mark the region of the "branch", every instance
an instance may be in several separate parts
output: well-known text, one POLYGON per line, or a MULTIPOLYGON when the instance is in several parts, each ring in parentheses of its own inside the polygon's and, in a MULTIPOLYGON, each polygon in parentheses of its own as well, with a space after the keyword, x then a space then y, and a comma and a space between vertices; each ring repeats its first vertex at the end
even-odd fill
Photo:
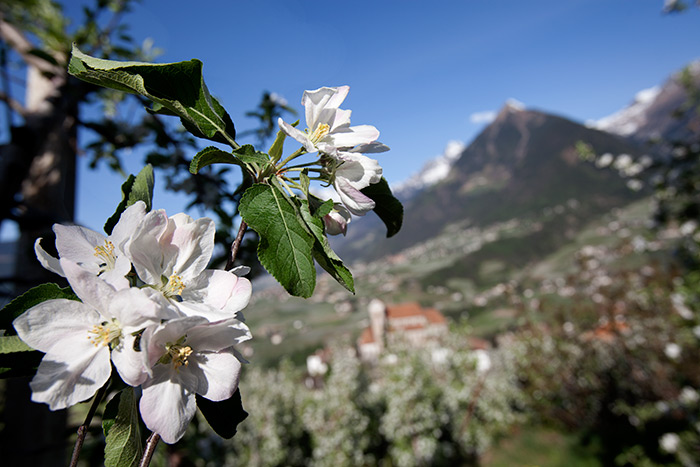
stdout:
POLYGON ((48 73, 53 75, 61 73, 62 69, 58 66, 54 65, 30 52, 36 48, 16 26, 5 21, 4 17, 0 13, 0 36, 16 53, 20 55, 25 63, 29 66, 33 66, 43 73, 48 73))
POLYGON ((229 258, 225 267, 225 271, 230 271, 233 267, 237 254, 239 248, 248 225, 242 219, 241 222, 238 233, 232 245, 231 250, 231 254, 229 258))
POLYGON ((23 104, 2 91, 0 91, 0 100, 6 103, 10 108, 12 110, 24 118, 28 114, 27 110, 23 105, 23 104))
POLYGON ((140 460, 139 467, 148 467, 151 461, 153 455, 155 451, 157 445, 160 439, 160 435, 154 432, 149 436, 141 461, 140 460))
POLYGON ((70 467, 75 467, 77 464, 79 455, 90 424, 98 406, 104 395, 109 384, 109 380, 97 393, 94 398, 93 402, 91 406, 84 422, 77 430, 77 438, 72 455, 70 463, 70 467))

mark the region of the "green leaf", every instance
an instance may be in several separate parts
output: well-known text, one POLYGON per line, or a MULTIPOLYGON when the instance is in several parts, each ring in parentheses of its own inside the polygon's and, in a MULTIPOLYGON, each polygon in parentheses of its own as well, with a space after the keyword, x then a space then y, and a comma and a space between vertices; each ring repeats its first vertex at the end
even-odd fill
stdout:
POLYGON ((270 159, 268 155, 264 153, 255 150, 252 145, 247 144, 233 151, 240 160, 244 163, 248 164, 252 163, 257 164, 263 166, 269 163, 270 159))
POLYGON ((350 292, 355 293, 354 286, 354 281, 351 273, 348 268, 344 266, 343 262, 331 248, 324 230, 324 224, 322 218, 310 213, 309 205, 307 200, 302 200, 300 210, 303 218, 315 239, 314 247, 312 251, 313 256, 320 266, 350 292))
POLYGON ((368 186, 360 191, 373 200, 376 204, 374 211, 384 223, 387 228, 387 237, 391 237, 399 232, 402 225, 403 217, 403 207, 400 201, 394 197, 386 180, 383 177, 380 182, 368 186))
POLYGON ((232 438, 236 433, 238 425, 247 418, 248 414, 243 408, 239 389, 236 390, 230 399, 217 402, 211 401, 197 394, 196 399, 197 405, 200 410, 211 427, 219 436, 228 439, 232 438))
POLYGON ((317 207, 313 212, 313 216, 321 219, 332 211, 334 204, 333 200, 329 199, 324 202, 317 207))
POLYGON ((11 336, 0 336, 0 354, 6 354, 18 352, 22 352, 33 351, 34 349, 29 346, 20 339, 19 336, 13 335, 11 336))
POLYGON ((137 400, 133 388, 129 387, 117 394, 106 406, 103 418, 103 429, 105 436, 105 467, 122 467, 138 465, 143 452, 141 440, 137 400))
POLYGON ((240 201, 239 210, 244 221, 259 235, 258 256, 261 263, 266 269, 290 294, 307 298, 312 294, 315 287, 316 274, 312 257, 312 250, 315 240, 306 227, 297 208, 287 197, 280 187, 263 184, 256 184, 246 190, 240 201))
POLYGON ((34 374, 44 354, 31 348, 16 335, 10 336, 0 336, 0 378, 4 378, 22 376, 30 376, 34 374))
POLYGON ((286 138, 286 134, 283 131, 279 130, 274 141, 269 150, 269 155, 271 160, 273 164, 276 164, 280 159, 282 155, 284 142, 286 138))
POLYGON ((154 184, 154 175, 152 166, 148 164, 136 176, 130 175, 121 187, 122 193, 122 200, 119 204, 115 212, 106 222, 104 228, 105 232, 110 235, 114 227, 118 222, 121 215, 128 207, 139 201, 144 201, 146 205, 146 212, 150 211, 152 207, 152 203, 154 184))
POLYGON ((156 64, 137 62, 104 60, 85 55, 74 44, 68 69, 69 73, 84 81, 129 93, 141 95, 154 102, 153 112, 179 116, 186 129, 196 136, 237 147, 235 140, 235 128, 230 116, 217 100, 210 95, 202 76, 202 62, 196 59, 176 63, 156 64))
POLYGON ((35 287, 14 299, 0 310, 0 328, 5 330, 4 336, 16 335, 16 332, 12 326, 12 322, 19 316, 27 310, 47 300, 54 299, 61 299, 78 300, 78 298, 69 287, 63 288, 53 283, 46 283, 35 287))
POLYGON ((215 147, 209 146, 196 154, 191 161, 189 170, 193 174, 197 174, 202 168, 215 163, 240 164, 240 162, 230 153, 215 147))

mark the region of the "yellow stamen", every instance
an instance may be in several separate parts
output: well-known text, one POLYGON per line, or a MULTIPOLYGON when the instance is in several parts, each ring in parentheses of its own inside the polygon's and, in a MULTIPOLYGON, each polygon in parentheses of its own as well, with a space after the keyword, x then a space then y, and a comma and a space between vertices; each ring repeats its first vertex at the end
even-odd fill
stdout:
POLYGON ((103 261, 100 265, 101 272, 111 270, 114 268, 116 260, 116 256, 114 252, 115 248, 111 241, 105 240, 104 246, 96 246, 94 249, 94 256, 103 261))
POLYGON ((175 369, 177 369, 181 366, 187 366, 189 362, 188 361, 188 357, 192 354, 193 350, 191 347, 187 346, 173 345, 168 350, 169 355, 170 355, 175 369))
POLYGON ((319 124, 309 137, 309 138, 314 145, 330 133, 330 125, 323 123, 325 124, 319 124))
POLYGON ((119 323, 116 319, 112 319, 111 323, 106 321, 98 325, 94 325, 88 332, 88 339, 92 342, 95 347, 104 346, 109 346, 113 348, 117 346, 122 336, 121 328, 119 323))
POLYGON ((169 278, 165 286, 163 293, 169 298, 181 295, 183 291, 186 287, 182 280, 180 276, 176 274, 172 274, 169 278))
POLYGON ((177 370, 182 366, 188 366, 189 361, 188 360, 189 356, 193 353, 193 349, 189 346, 184 344, 187 336, 183 336, 174 343, 168 342, 165 346, 166 352, 157 362, 165 365, 173 363, 173 367, 177 370))

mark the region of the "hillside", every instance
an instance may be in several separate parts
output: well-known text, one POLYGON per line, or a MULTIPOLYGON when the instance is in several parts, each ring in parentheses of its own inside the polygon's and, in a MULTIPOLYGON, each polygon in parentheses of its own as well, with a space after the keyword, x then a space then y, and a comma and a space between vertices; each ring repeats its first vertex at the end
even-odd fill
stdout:
POLYGON ((596 130, 560 117, 537 111, 506 105, 491 124, 483 130, 454 163, 446 178, 415 195, 405 203, 404 226, 399 234, 388 240, 384 239, 379 222, 371 221, 353 231, 354 225, 349 229, 348 237, 335 242, 341 257, 362 260, 376 259, 380 254, 395 253, 427 240, 443 231, 453 223, 481 227, 515 218, 527 218, 547 207, 575 199, 580 208, 577 215, 579 222, 638 198, 639 194, 628 190, 625 182, 615 172, 600 170, 580 158, 577 148, 578 142, 586 142, 596 153, 629 154, 635 159, 644 153, 641 147, 622 137, 596 130))

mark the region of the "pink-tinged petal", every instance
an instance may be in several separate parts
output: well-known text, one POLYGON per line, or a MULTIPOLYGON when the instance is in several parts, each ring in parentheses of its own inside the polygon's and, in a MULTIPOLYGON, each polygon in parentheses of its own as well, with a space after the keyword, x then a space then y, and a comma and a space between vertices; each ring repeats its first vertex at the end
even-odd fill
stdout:
POLYGON ((229 399, 238 386, 241 367, 241 363, 231 352, 225 351, 215 353, 197 353, 191 358, 187 369, 197 375, 198 384, 196 392, 207 399, 214 401, 219 401, 229 399))
POLYGON ((138 232, 127 247, 129 255, 139 278, 147 284, 160 284, 163 267, 163 254, 158 240, 161 235, 168 225, 168 220, 167 216, 163 210, 156 210, 148 213, 143 219, 140 225, 138 232))
POLYGON ((229 299, 226 304, 225 310, 232 313, 238 312, 247 306, 250 300, 252 293, 252 284, 248 279, 239 277, 229 299))
POLYGON ((183 315, 189 317, 196 317, 205 319, 208 322, 215 322, 230 318, 234 315, 221 309, 213 307, 211 304, 187 300, 183 300, 183 301, 175 304, 179 312, 183 315))
POLYGON ((357 146, 349 150, 349 152, 356 153, 380 153, 389 151, 391 149, 386 145, 378 141, 374 141, 370 143, 357 146))
POLYGON ((336 177, 334 185, 343 203, 351 213, 358 216, 362 216, 375 207, 375 202, 355 188, 345 179, 340 177, 336 177))
POLYGON ((379 136, 379 132, 374 126, 368 125, 358 125, 360 126, 346 127, 341 128, 334 132, 329 134, 323 141, 333 145, 337 148, 352 148, 359 145, 368 144, 376 140, 379 136))
POLYGON ((187 344, 191 346, 198 351, 206 351, 217 352, 253 338, 247 326, 237 319, 229 319, 221 322, 201 325, 188 330, 187 335, 187 344))
POLYGON ((60 262, 67 279, 76 295, 86 304, 103 314, 108 310, 110 301, 116 290, 115 288, 100 278, 69 260, 61 258, 60 262))
POLYGON ((67 226, 56 224, 52 227, 56 235, 56 247, 60 258, 66 258, 82 266, 95 274, 99 273, 99 260, 95 255, 95 247, 100 246, 104 246, 107 238, 103 235, 90 229, 78 226, 67 226))
POLYGON ((105 346, 94 347, 85 337, 84 341, 77 341, 65 346, 55 346, 60 353, 47 353, 39 366, 36 374, 30 383, 32 391, 32 401, 48 404, 51 410, 57 410, 65 408, 86 400, 93 396, 99 388, 103 386, 110 377, 111 369, 109 348, 105 346))
POLYGON ((195 393, 198 383, 197 379, 190 373, 186 371, 180 371, 173 369, 171 365, 160 365, 153 370, 154 376, 142 384, 143 390, 139 405, 141 416, 148 429, 159 434, 165 443, 172 444, 181 439, 195 414, 196 408, 195 393))
POLYGON ((125 246, 131 239, 133 235, 137 232, 139 225, 146 215, 146 204, 142 201, 138 201, 127 208, 121 215, 119 220, 113 229, 110 237, 117 248, 122 251, 125 251, 125 246))
POLYGON ((345 207, 338 203, 334 203, 333 210, 323 218, 325 226, 325 230, 328 235, 335 235, 342 234, 346 236, 347 226, 351 221, 351 214, 345 207))
POLYGON ((188 215, 180 213, 169 218, 175 225, 172 235, 168 242, 176 248, 176 259, 171 270, 186 280, 196 277, 205 269, 211 258, 214 248, 215 226, 213 220, 206 218, 201 218, 194 220, 188 215))
POLYGON ((211 306, 216 312, 217 316, 206 316, 211 322, 233 317, 249 303, 252 292, 252 286, 248 279, 237 276, 230 272, 207 269, 186 287, 182 294, 183 302, 179 305, 196 304, 203 304, 211 306))
POLYGON ((375 160, 360 154, 346 152, 338 154, 338 159, 344 162, 337 168, 335 176, 346 180, 356 189, 360 190, 370 185, 380 181, 383 171, 377 160, 375 160))
POLYGON ((182 294, 183 301, 192 302, 205 303, 217 309, 224 309, 239 279, 235 274, 221 270, 207 269, 198 276, 188 283, 182 294))
POLYGON ((303 145, 307 152, 312 153, 317 151, 313 144, 309 139, 307 134, 299 130, 291 125, 286 123, 280 118, 278 118, 278 124, 281 130, 287 135, 291 137, 303 145))
POLYGON ((35 243, 34 248, 36 256, 41 265, 46 269, 59 275, 65 278, 65 275, 61 267, 58 259, 48 254, 40 245, 41 238, 38 238, 35 243))
POLYGON ((72 342, 78 342, 88 343, 88 332, 94 325, 98 325, 102 320, 101 315, 89 306, 75 300, 59 299, 53 299, 41 303, 31 308, 14 320, 13 325, 21 340, 33 348, 47 353, 55 346, 72 346, 72 342))
POLYGON ((177 312, 171 306, 169 301, 160 293, 152 289, 144 288, 145 289, 130 288, 119 291, 112 296, 108 308, 104 314, 117 319, 120 323, 125 332, 130 333, 142 329, 148 325, 159 324, 162 319, 170 319, 178 316, 177 312))
POLYGON ((181 337, 186 335, 188 331, 198 325, 207 323, 207 319, 196 316, 187 316, 182 318, 175 318, 167 321, 157 327, 152 333, 145 344, 141 346, 141 350, 147 352, 148 366, 153 367, 166 351, 166 344, 177 342, 181 337))

